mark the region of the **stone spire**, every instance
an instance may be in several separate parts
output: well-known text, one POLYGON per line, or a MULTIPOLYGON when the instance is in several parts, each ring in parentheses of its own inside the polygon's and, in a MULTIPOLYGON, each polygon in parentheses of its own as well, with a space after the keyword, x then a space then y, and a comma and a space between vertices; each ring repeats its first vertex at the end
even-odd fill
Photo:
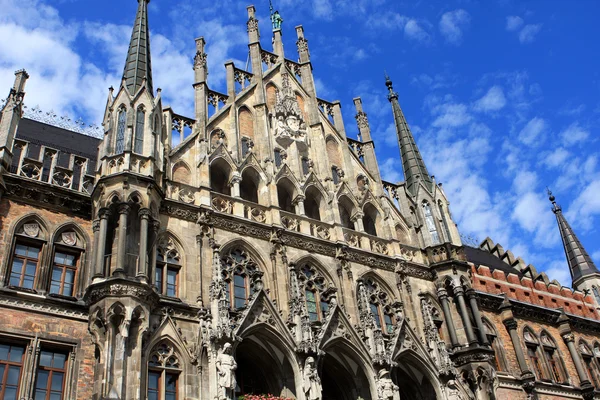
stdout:
POLYGON ((126 85, 128 91, 132 94, 137 92, 146 80, 146 84, 149 91, 153 93, 151 66, 150 45, 150 41, 147 12, 149 0, 138 0, 139 4, 133 29, 126 61, 123 76, 122 85, 126 85))
POLYGON ((567 260, 573 282, 574 282, 585 276, 600 273, 568 223, 563 214, 560 206, 556 203, 555 198, 550 190, 548 190, 549 199, 552 204, 552 210, 556 216, 557 221, 562 239, 567 260))
POLYGON ((386 74, 386 85, 388 89, 388 99, 392 105, 399 147, 407 191, 411 194, 416 196, 418 182, 422 181, 429 190, 432 191, 433 183, 422 158, 398 101, 398 95, 393 89, 392 82, 386 74))

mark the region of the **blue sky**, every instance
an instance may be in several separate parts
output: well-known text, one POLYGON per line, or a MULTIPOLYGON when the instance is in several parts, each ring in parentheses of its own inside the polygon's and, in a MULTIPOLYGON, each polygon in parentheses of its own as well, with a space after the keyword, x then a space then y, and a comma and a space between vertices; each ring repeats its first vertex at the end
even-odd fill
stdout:
MULTIPOLYGON (((386 180, 400 181, 402 173, 384 80, 384 69, 390 76, 429 170, 444 186, 460 231, 481 241, 487 236, 567 286, 570 282, 564 254, 544 187, 550 186, 589 253, 600 267, 600 186, 599 141, 600 103, 600 56, 595 38, 600 37, 600 3, 593 1, 461 1, 315 0, 311 1, 275 0, 275 6, 283 16, 284 45, 287 58, 296 59, 294 26, 303 24, 310 48, 319 98, 341 101, 348 135, 357 136, 352 97, 361 96, 370 121, 382 172, 386 180)), ((25 103, 91 122, 100 122, 109 86, 118 86, 137 4, 136 0, 0 0, 0 36, 11 40, 0 40, 0 97, 10 89, 15 69, 26 68, 30 74, 25 103)), ((209 84, 212 89, 225 91, 223 62, 231 59, 242 69, 247 62, 246 6, 252 3, 235 0, 213 1, 151 0, 149 12, 155 88, 162 87, 165 100, 179 113, 192 116, 194 38, 205 36, 209 61, 209 84)), ((267 0, 255 4, 264 48, 271 50, 267 0)))

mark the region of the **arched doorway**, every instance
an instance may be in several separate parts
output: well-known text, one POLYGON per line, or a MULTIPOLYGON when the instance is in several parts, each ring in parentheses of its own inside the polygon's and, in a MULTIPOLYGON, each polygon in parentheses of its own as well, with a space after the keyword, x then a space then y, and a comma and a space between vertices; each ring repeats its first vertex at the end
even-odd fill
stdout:
POLYGON ((322 359, 320 373, 323 391, 323 395, 322 400, 355 400, 359 399, 368 400, 372 400, 369 380, 366 375, 362 364, 358 361, 356 355, 339 345, 327 350, 325 355, 322 359))
POLYGON ((256 333, 246 338, 236 347, 235 354, 237 365, 236 375, 237 385, 235 397, 250 394, 271 394, 292 399, 296 398, 294 372, 290 361, 281 347, 278 340, 265 333, 256 333))
POLYGON ((422 400, 437 400, 436 390, 426 374, 413 362, 409 360, 405 359, 398 362, 398 366, 392 369, 392 380, 398 385, 401 399, 422 400))

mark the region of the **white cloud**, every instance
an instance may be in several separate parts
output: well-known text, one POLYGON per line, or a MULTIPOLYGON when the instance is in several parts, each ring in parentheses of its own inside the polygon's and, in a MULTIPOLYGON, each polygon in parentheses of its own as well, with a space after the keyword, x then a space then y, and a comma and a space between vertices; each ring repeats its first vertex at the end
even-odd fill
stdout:
POLYGON ((542 162, 550 168, 556 168, 563 165, 570 155, 570 153, 562 147, 558 147, 546 156, 542 162))
POLYGON ((531 43, 535 40, 535 38, 540 31, 542 27, 542 24, 528 24, 520 31, 519 35, 519 39, 520 43, 524 44, 531 43))
POLYGON ((569 268, 566 259, 565 259, 550 262, 544 271, 548 276, 550 280, 556 279, 561 285, 569 287, 572 283, 569 268))
POLYGON ((490 111, 497 111, 503 108, 506 104, 506 99, 502 88, 496 85, 490 88, 487 93, 474 104, 474 109, 477 111, 487 112, 490 111))
POLYGON ((378 29, 392 30, 399 29, 404 29, 409 19, 408 17, 395 12, 386 14, 386 18, 381 18, 379 13, 374 13, 369 16, 366 21, 366 25, 373 28, 378 29))
POLYGON ((468 12, 462 9, 458 9, 453 11, 444 13, 441 18, 439 24, 439 28, 446 41, 452 44, 457 45, 461 43, 463 36, 463 31, 467 28, 470 23, 471 18, 468 12))
POLYGON ((315 0, 312 4, 314 15, 318 18, 329 20, 331 19, 333 15, 332 6, 329 0, 315 0))
POLYGON ((528 145, 533 145, 536 140, 541 133, 547 129, 546 123, 544 119, 537 117, 535 117, 529 121, 519 134, 519 139, 524 143, 528 145))
POLYGON ((596 179, 588 184, 582 192, 575 199, 571 204, 568 210, 568 218, 572 225, 580 226, 586 230, 591 229, 593 225, 593 216, 600 215, 600 179, 596 179))
POLYGON ((462 126, 470 122, 472 118, 468 112, 467 106, 463 104, 451 103, 447 103, 436 107, 434 111, 438 116, 432 124, 432 126, 441 128, 448 127, 457 127, 462 126))
POLYGON ((419 23, 414 19, 409 19, 404 27, 404 35, 408 38, 422 43, 426 43, 430 41, 431 37, 429 33, 425 31, 419 23))
POLYGON ((518 16, 508 16, 506 19, 506 30, 509 31, 514 31, 518 30, 522 26, 524 22, 522 18, 518 16))
POLYGON ((589 136, 589 131, 583 128, 576 122, 565 129, 561 134, 562 140, 563 138, 563 143, 567 146, 571 146, 586 140, 589 136))
POLYGON ((382 177, 385 180, 393 183, 401 181, 404 179, 403 177, 401 161, 399 157, 392 157, 386 159, 380 166, 382 177))

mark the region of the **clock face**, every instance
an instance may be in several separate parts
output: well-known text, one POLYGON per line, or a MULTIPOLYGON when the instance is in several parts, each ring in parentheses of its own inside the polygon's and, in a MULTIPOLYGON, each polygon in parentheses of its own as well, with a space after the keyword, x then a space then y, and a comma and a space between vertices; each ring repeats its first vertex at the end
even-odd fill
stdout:
POLYGON ((286 122, 288 126, 292 131, 296 132, 299 130, 300 124, 299 120, 294 116, 289 116, 286 121, 286 122))

